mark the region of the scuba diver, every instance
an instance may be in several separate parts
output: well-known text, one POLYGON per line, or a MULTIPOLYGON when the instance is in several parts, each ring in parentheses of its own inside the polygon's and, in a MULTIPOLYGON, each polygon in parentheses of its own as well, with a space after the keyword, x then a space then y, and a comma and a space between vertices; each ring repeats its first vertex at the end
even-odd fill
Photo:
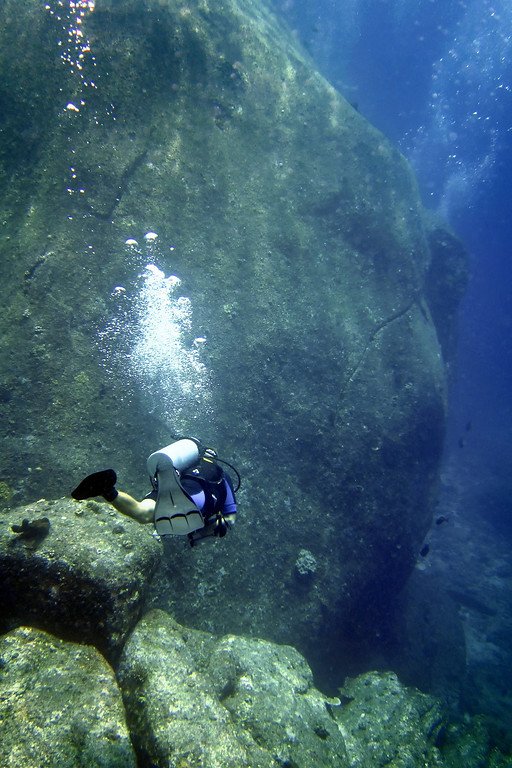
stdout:
POLYGON ((117 510, 141 523, 154 523, 157 535, 164 541, 175 535, 187 536, 191 546, 208 537, 223 537, 234 524, 237 511, 235 493, 240 486, 240 477, 236 468, 219 458, 213 449, 205 448, 196 438, 182 438, 151 454, 147 460, 147 466, 153 489, 143 500, 139 501, 126 493, 115 488, 117 477, 114 469, 106 469, 89 475, 83 479, 70 495, 75 499, 80 500, 101 496, 117 510), (239 482, 235 490, 229 475, 220 467, 219 462, 228 465, 235 473, 239 482))

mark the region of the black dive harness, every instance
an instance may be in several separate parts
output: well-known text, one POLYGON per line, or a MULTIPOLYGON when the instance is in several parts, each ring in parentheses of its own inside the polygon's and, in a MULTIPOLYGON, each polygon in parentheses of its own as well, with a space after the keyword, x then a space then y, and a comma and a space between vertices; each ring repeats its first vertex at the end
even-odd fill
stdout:
MULTIPOLYGON (((227 498, 227 487, 235 493, 229 477, 217 463, 218 459, 214 451, 204 448, 197 440, 190 438, 181 438, 174 443, 152 454, 148 459, 147 464, 156 497, 154 520, 156 532, 161 537, 180 535, 187 535, 192 545, 196 539, 211 535, 222 535, 228 530, 222 514, 227 498), (203 491, 204 503, 200 510, 193 499, 197 486, 203 491)), ((236 469, 232 467, 238 479, 237 490, 240 486, 240 476, 236 469)))

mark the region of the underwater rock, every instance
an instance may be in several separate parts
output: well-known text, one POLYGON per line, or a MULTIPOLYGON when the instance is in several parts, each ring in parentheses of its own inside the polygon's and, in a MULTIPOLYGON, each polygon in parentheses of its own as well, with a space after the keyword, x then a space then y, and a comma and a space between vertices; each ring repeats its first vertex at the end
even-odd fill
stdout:
POLYGON ((476 716, 471 718, 467 717, 460 721, 449 724, 443 737, 442 751, 445 768, 512 768, 511 732, 509 728, 501 734, 501 739, 509 745, 502 751, 495 742, 500 741, 499 732, 493 719, 485 716, 476 716))
POLYGON ((493 724, 481 716, 457 718, 438 699, 411 687, 404 686, 393 672, 370 672, 346 681, 340 692, 342 706, 331 709, 344 737, 350 767, 387 768, 484 768, 511 768, 512 757, 498 748, 492 735, 493 724))
POLYGON ((466 664, 466 645, 463 625, 456 602, 449 595, 444 574, 438 578, 428 570, 416 569, 399 597, 391 640, 382 651, 386 668, 394 670, 405 685, 413 685, 425 692, 438 697, 454 711, 459 708, 462 694, 468 675, 466 664))
POLYGON ((332 710, 344 736, 350 765, 377 768, 381 766, 422 766, 429 768, 443 765, 437 742, 444 724, 444 714, 439 701, 414 689, 404 687, 394 673, 369 672, 346 682, 340 693, 344 706, 332 710))
POLYGON ((33 628, 21 627, 0 638, 0 765, 4 768, 42 768, 47 765, 62 768, 135 768, 136 762, 126 725, 122 699, 112 670, 98 651, 90 647, 65 642, 33 628))
POLYGON ((411 571, 429 526, 445 427, 446 371, 442 354, 444 317, 453 318, 461 292, 453 241, 430 235, 414 177, 402 155, 322 77, 266 3, 243 0, 184 4, 175 0, 97 0, 95 4, 5 0, 0 5, 0 102, 3 106, 0 154, 1 262, 0 379, 9 396, 0 399, 5 431, 0 447, 2 478, 22 501, 61 495, 63 487, 98 466, 114 464, 121 478, 129 478, 138 494, 145 456, 170 441, 169 432, 193 433, 226 448, 246 477, 240 496, 240 521, 232 535, 194 555, 178 549, 157 599, 182 622, 226 632, 260 634, 283 643, 298 642, 317 670, 338 663, 344 676, 340 637, 350 632, 357 642, 372 635, 411 571), (209 370, 186 381, 185 401, 177 408, 172 349, 156 347, 157 374, 147 382, 148 366, 129 367, 142 336, 134 310, 141 271, 147 263, 182 280, 183 296, 194 304, 194 326, 184 336, 201 340, 209 370), (314 552, 319 565, 308 595, 291 573, 300 547, 314 552), (198 405, 195 387, 210 375, 215 385, 208 406, 198 405), (230 601, 204 600, 204 591, 209 584, 230 590, 230 601), (119 330, 107 351, 99 345, 112 321, 119 330), (455 276, 456 290, 445 290, 444 275, 455 276))
POLYGON ((343 739, 328 709, 330 700, 314 688, 312 674, 303 657, 291 647, 277 645, 261 640, 236 636, 218 637, 181 626, 163 611, 152 611, 139 623, 125 646, 118 671, 118 679, 122 691, 134 745, 144 764, 160 767, 184 763, 212 768, 238 768, 243 765, 259 768, 274 768, 287 765, 297 768, 347 766, 343 739))
POLYGON ((108 505, 95 502, 80 503, 65 499, 53 501, 40 500, 34 504, 2 512, 0 516, 0 629, 5 630, 21 624, 27 624, 45 629, 58 636, 94 645, 110 659, 115 659, 127 634, 138 619, 148 583, 158 564, 161 554, 161 544, 150 535, 151 529, 119 515, 108 505), (25 519, 39 518, 43 515, 48 520, 47 535, 39 541, 35 549, 27 545, 22 536, 13 531, 25 519))
POLYGON ((298 579, 305 582, 310 581, 316 573, 318 565, 315 557, 308 549, 301 549, 298 554, 295 564, 295 572, 298 579))
POLYGON ((199 765, 205 768, 278 768, 285 765, 295 768, 385 768, 465 768, 469 765, 484 766, 485 762, 468 762, 468 748, 491 759, 488 765, 497 768, 512 765, 492 744, 489 730, 479 718, 453 721, 439 699, 403 685, 393 672, 369 672, 347 681, 337 697, 329 698, 315 688, 310 666, 294 648, 244 636, 218 636, 181 626, 165 612, 154 609, 139 622, 124 649, 117 672, 132 738, 141 765, 165 768, 169 765, 199 765))

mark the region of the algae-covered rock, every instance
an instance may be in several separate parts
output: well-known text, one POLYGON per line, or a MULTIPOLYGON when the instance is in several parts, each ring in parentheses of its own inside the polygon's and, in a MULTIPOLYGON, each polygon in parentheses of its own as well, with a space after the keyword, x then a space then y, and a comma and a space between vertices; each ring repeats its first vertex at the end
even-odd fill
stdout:
POLYGON ((216 768, 281 768, 288 765, 297 768, 377 768, 384 765, 393 768, 508 768, 512 760, 493 746, 488 727, 481 717, 450 723, 438 700, 401 685, 393 673, 368 673, 348 681, 338 698, 327 698, 314 687, 311 671, 303 657, 290 647, 239 636, 220 637, 185 628, 161 611, 152 611, 137 626, 123 651, 118 677, 127 714, 113 672, 100 654, 92 647, 65 642, 39 630, 22 626, 0 637, 0 761, 2 768, 41 768, 52 765, 62 768, 130 768, 134 766, 216 768))
POLYGON ((217 768, 246 766, 266 768, 289 766, 296 768, 380 768, 459 768, 509 765, 508 758, 493 747, 489 729, 481 719, 453 720, 439 699, 402 684, 393 672, 370 672, 348 680, 337 698, 327 698, 314 686, 311 670, 304 658, 293 648, 242 636, 216 636, 181 626, 165 612, 153 610, 140 621, 126 645, 117 672, 135 748, 142 764, 162 768, 170 764, 217 768))
POLYGON ((135 768, 136 762, 126 725, 122 700, 113 672, 104 659, 95 649, 62 641, 44 632, 31 628, 21 627, 0 638, 0 763, 3 768, 45 768, 52 766, 62 768, 135 768))
POLYGON ((121 516, 106 505, 94 502, 80 503, 64 499, 55 501, 44 500, 0 514, 0 627, 4 630, 20 624, 28 624, 46 629, 59 636, 94 645, 111 659, 115 659, 127 635, 139 617, 148 583, 161 557, 161 544, 150 535, 148 528, 121 516), (49 522, 47 532, 30 534, 30 524, 45 519, 49 522))
POLYGON ((502 768, 512 765, 512 758, 493 745, 492 724, 481 717, 455 717, 438 698, 427 695, 412 687, 405 687, 392 672, 370 672, 348 680, 340 691, 341 706, 331 709, 345 741, 349 764, 353 768, 378 768, 383 765, 393 768, 502 768))
POLYGON ((138 624, 124 649, 118 673, 134 743, 144 762, 162 768, 170 764, 202 766, 206 768, 238 768, 245 766, 268 768, 287 765, 302 768, 346 765, 344 744, 337 727, 328 710, 329 700, 314 688, 311 671, 303 658, 292 647, 278 646, 265 641, 233 636, 217 637, 182 627, 164 612, 154 610, 138 624))
POLYGON ((463 721, 451 723, 447 728, 443 741, 443 757, 445 768, 509 768, 512 764, 512 754, 505 755, 497 748, 491 735, 493 723, 487 718, 477 716, 463 721))
POLYGON ((0 104, 3 119, 0 159, 0 258, 5 266, 0 291, 0 414, 6 427, 0 450, 3 480, 12 491, 11 504, 60 495, 67 482, 113 462, 128 489, 141 493, 145 457, 177 432, 197 434, 235 460, 244 475, 239 526, 229 541, 194 554, 178 552, 155 594, 155 603, 170 609, 180 621, 220 632, 252 633, 299 645, 319 667, 342 662, 340 635, 369 638, 410 571, 429 525, 445 425, 446 377, 439 339, 444 313, 453 317, 458 291, 439 294, 445 273, 444 238, 430 241, 414 177, 401 154, 332 88, 262 1, 98 0, 93 4, 6 0, 0 5, 0 104), (143 270, 148 263, 183 280, 180 290, 194 307, 194 325, 188 328, 181 347, 153 341, 161 325, 156 317, 142 364, 137 356, 142 333, 136 310, 143 270), (195 338, 207 338, 202 364, 182 380, 176 372, 195 338), (297 579, 295 566, 301 550, 309 550, 317 565, 313 578, 297 579), (205 583, 221 590, 229 585, 230 601, 205 599, 205 583), (210 397, 196 395, 202 384, 210 397))
POLYGON ((443 766, 443 762, 437 743, 442 730, 444 713, 438 700, 413 689, 402 686, 394 673, 381 673, 371 672, 347 681, 340 693, 344 706, 335 710, 336 718, 344 737, 351 766, 361 766, 407 768, 443 766))

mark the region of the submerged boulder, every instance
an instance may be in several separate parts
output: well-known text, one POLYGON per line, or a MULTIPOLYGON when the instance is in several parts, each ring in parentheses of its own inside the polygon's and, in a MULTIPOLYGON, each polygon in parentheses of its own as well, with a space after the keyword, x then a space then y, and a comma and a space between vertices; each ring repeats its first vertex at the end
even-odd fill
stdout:
POLYGON ((115 660, 127 635, 139 618, 149 581, 157 566, 161 555, 161 545, 150 534, 147 527, 121 516, 106 505, 93 502, 80 503, 64 499, 50 502, 44 500, 0 514, 0 631, 25 623, 47 630, 61 637, 94 645, 111 660, 115 660), (46 519, 47 526, 33 524, 46 519))
POLYGON ((393 672, 369 672, 347 681, 340 691, 342 706, 332 710, 344 738, 350 767, 387 768, 472 768, 508 768, 512 765, 512 757, 498 749, 491 735, 494 724, 481 717, 459 719, 449 715, 441 701, 414 688, 404 686, 393 672))
POLYGON ((124 649, 118 673, 134 743, 145 764, 159 766, 186 764, 215 768, 239 768, 243 766, 270 768, 286 765, 302 768, 347 765, 343 740, 329 712, 330 701, 314 688, 311 671, 303 658, 292 647, 280 646, 261 640, 233 636, 217 637, 181 626, 162 611, 153 611, 138 624, 124 649))
POLYGON ((136 760, 126 725, 122 700, 113 672, 99 652, 92 648, 65 642, 33 628, 21 627, 0 638, 0 763, 3 768, 41 768, 46 765, 62 768, 135 768, 136 760))
POLYGON ((454 362, 457 348, 457 316, 459 305, 465 294, 469 278, 469 269, 468 256, 464 245, 444 223, 434 218, 427 218, 427 235, 431 258, 425 281, 425 293, 436 329, 444 360, 449 366, 454 362))
POLYGON ((181 626, 164 611, 152 611, 140 621, 126 645, 117 671, 134 746, 141 764, 164 768, 170 765, 192 765, 204 768, 279 768, 283 766, 298 768, 376 768, 387 766, 394 768, 463 768, 467 765, 509 766, 511 761, 491 745, 489 730, 479 718, 453 721, 439 699, 402 684, 393 672, 369 672, 347 680, 337 697, 328 698, 314 686, 312 672, 305 659, 293 648, 242 636, 216 636, 181 626))
MULTIPOLYGON (((13 503, 60 495, 64 483, 116 458, 116 467, 135 492, 142 492, 144 458, 177 432, 197 434, 236 460, 244 476, 240 521, 233 536, 193 554, 178 549, 154 595, 155 604, 170 609, 180 621, 220 632, 253 633, 300 646, 319 667, 343 662, 339 636, 370 637, 409 574, 429 525, 445 425, 446 376, 439 336, 445 314, 452 320, 459 290, 443 291, 446 238, 429 238, 412 171, 398 151, 325 81, 263 1, 233 0, 213 4, 175 0, 101 0, 88 4, 4 0, 0 8, 0 99, 3 143, 0 153, 0 257, 6 268, 0 288, 1 412, 6 428, 0 451, 2 473, 13 503), (195 326, 160 340, 161 316, 142 326, 136 312, 140 273, 147 263, 181 278, 183 295, 192 302, 195 326), (207 337, 201 367, 179 368, 194 342, 207 337), (305 579, 297 578, 296 563, 306 549, 317 566, 305 579), (205 592, 227 588, 231 599, 211 602, 205 592)), ((167 305, 146 299, 145 306, 168 319, 167 305)), ((451 336, 440 341, 450 351, 451 336)))
POLYGON ((444 765, 439 747, 445 724, 445 715, 439 700, 413 689, 404 687, 394 673, 383 673, 371 672, 347 681, 340 692, 344 706, 338 710, 333 710, 345 739, 351 766, 363 765, 378 768, 382 766, 424 766, 430 768, 444 765))

